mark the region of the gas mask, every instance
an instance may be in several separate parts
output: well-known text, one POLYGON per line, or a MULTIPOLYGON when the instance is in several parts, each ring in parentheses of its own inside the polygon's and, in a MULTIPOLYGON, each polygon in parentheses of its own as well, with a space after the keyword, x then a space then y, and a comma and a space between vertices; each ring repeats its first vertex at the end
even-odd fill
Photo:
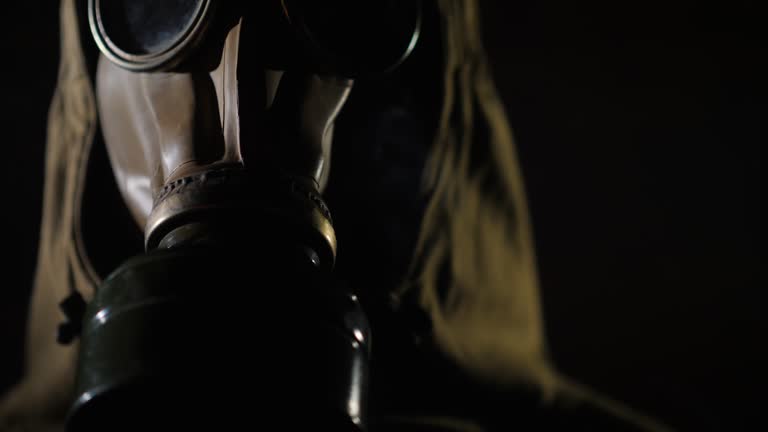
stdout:
POLYGON ((329 178, 334 124, 356 80, 387 72, 406 59, 418 39, 422 6, 417 0, 372 2, 291 0, 254 2, 203 0, 89 0, 88 17, 92 35, 101 52, 96 75, 96 94, 101 128, 119 190, 136 223, 144 230, 146 254, 130 259, 105 280, 84 313, 75 403, 70 413, 69 430, 75 432, 102 429, 178 426, 182 420, 218 426, 256 416, 270 424, 277 418, 296 428, 319 427, 324 430, 364 430, 370 331, 355 295, 334 285, 332 274, 337 247, 330 210, 321 197, 329 178), (240 385, 259 390, 253 401, 233 396, 240 385), (291 419, 293 412, 312 413, 291 419))
POLYGON ((224 197, 216 191, 235 189, 244 176, 260 184, 257 190, 291 189, 293 198, 271 198, 269 191, 259 198, 261 209, 271 208, 277 220, 295 219, 296 226, 312 226, 317 238, 312 245, 325 267, 331 267, 336 246, 329 212, 319 195, 328 181, 333 126, 356 77, 380 73, 394 67, 410 53, 418 37, 420 3, 391 1, 362 6, 347 0, 322 5, 307 1, 260 2, 259 6, 245 6, 246 2, 176 1, 157 6, 152 2, 103 2, 95 0, 89 3, 89 19, 93 36, 103 54, 97 72, 97 97, 103 132, 119 187, 136 221, 144 228, 147 250, 157 248, 169 233, 193 220, 207 220, 205 213, 236 209, 253 201, 250 185, 237 197, 224 197), (225 186, 203 186, 214 176, 225 186))

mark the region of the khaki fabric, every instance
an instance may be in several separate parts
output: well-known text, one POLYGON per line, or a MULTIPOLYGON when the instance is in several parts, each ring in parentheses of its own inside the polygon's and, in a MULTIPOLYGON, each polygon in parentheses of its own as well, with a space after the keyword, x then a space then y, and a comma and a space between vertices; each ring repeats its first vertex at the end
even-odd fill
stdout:
POLYGON ((423 220, 410 279, 402 288, 401 295, 417 289, 420 303, 432 318, 435 336, 440 346, 463 365, 496 380, 515 381, 541 386, 550 396, 557 384, 546 359, 546 348, 540 308, 533 242, 523 183, 512 136, 503 107, 496 93, 481 44, 476 1, 445 0, 439 2, 445 33, 444 103, 437 133, 426 171, 426 187, 434 191, 423 220), (480 146, 479 152, 489 156, 479 164, 470 161, 473 146, 480 146), (480 129, 487 130, 488 139, 481 142, 475 138, 480 129), (444 269, 448 270, 448 287, 439 286, 444 269), (488 187, 490 179, 499 182, 488 187))
POLYGON ((58 305, 74 288, 90 298, 98 281, 83 253, 79 237, 80 205, 87 160, 96 128, 95 102, 81 47, 74 0, 63 0, 60 5, 61 57, 56 88, 49 111, 46 151, 43 209, 39 248, 27 331, 25 375, 19 385, 0 402, 0 431, 23 430, 47 430, 60 421, 68 402, 73 382, 76 344, 64 347, 56 343, 56 326, 65 319, 58 305))
MULTIPOLYGON (((468 371, 501 384, 529 386, 541 390, 545 403, 560 398, 593 403, 648 430, 663 430, 661 426, 607 399, 598 396, 560 376, 549 362, 541 309, 533 240, 521 172, 511 129, 493 83, 480 38, 477 0, 438 0, 443 23, 446 58, 444 75, 445 97, 439 126, 425 176, 425 188, 434 192, 425 214, 409 277, 396 292, 400 298, 415 297, 433 320, 434 336, 440 348, 468 371), (440 287, 438 282, 447 270, 449 287, 440 287), (472 160, 475 154, 487 154, 486 160, 472 160)), ((0 431, 28 431, 59 430, 73 382, 76 346, 63 347, 56 344, 54 328, 63 318, 57 306, 74 288, 90 297, 99 281, 84 255, 79 236, 79 211, 86 164, 97 123, 94 95, 82 52, 74 0, 61 0, 61 60, 58 83, 49 114, 43 223, 28 333, 26 375, 22 382, 0 402, 0 431)), ((412 425, 432 425, 435 429, 476 431, 483 430, 472 422, 456 418, 410 419, 412 425)))
MULTIPOLYGON (((434 336, 439 347, 469 372, 500 386, 518 386, 532 388, 543 395, 543 404, 572 406, 591 405, 597 410, 624 420, 635 427, 647 430, 666 430, 664 426, 559 374, 549 361, 543 322, 532 232, 522 175, 512 132, 501 100, 496 90, 481 39, 478 0, 437 0, 442 21, 445 62, 443 79, 444 97, 440 121, 426 169, 424 188, 433 191, 424 216, 410 274, 398 291, 399 298, 414 297, 431 318, 434 336), (476 161, 478 154, 486 156, 476 161)), ((458 428, 471 431, 475 427, 458 428)))

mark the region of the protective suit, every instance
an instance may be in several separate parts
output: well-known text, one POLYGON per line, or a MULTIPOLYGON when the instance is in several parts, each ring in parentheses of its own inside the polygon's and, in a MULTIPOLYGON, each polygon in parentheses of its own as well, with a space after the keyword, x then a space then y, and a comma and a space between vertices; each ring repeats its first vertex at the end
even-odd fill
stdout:
MULTIPOLYGON (((511 129, 490 75, 480 33, 477 0, 440 0, 424 4, 437 18, 432 29, 440 43, 442 62, 435 68, 441 94, 435 127, 424 140, 429 142, 420 181, 425 201, 408 269, 386 292, 360 297, 386 311, 372 316, 373 329, 382 328, 381 345, 373 344, 372 358, 384 350, 378 373, 372 364, 371 430, 616 430, 665 430, 662 425, 562 377, 549 362, 540 305, 534 248, 523 182, 511 129)), ((142 234, 145 248, 159 248, 173 229, 159 228, 179 214, 162 207, 170 185, 222 167, 227 169, 247 159, 272 166, 294 178, 307 178, 308 201, 317 203, 327 184, 355 179, 334 179, 329 166, 335 118, 343 119, 345 99, 356 90, 352 81, 318 76, 263 75, 266 107, 275 109, 276 117, 259 117, 260 125, 245 124, 243 107, 249 98, 225 58, 243 55, 238 33, 248 31, 245 22, 228 27, 219 63, 215 61, 203 79, 176 71, 150 77, 120 68, 99 53, 88 30, 85 1, 61 1, 61 60, 58 83, 49 116, 44 206, 37 269, 28 330, 25 379, 0 403, 0 430, 60 430, 71 403, 78 346, 57 344, 54 328, 65 319, 58 304, 75 290, 88 300, 113 268, 95 269, 94 256, 100 254, 83 238, 84 196, 93 146, 104 145, 120 196, 142 234), (309 123, 315 134, 292 136, 282 130, 270 133, 266 118, 301 129, 309 123), (272 138, 272 147, 248 147, 242 140, 245 127, 272 138), (280 93, 280 79, 293 84, 293 92, 280 93), (303 139, 307 150, 289 151, 291 144, 303 139), (216 150, 199 146, 200 138, 216 144, 216 150)), ((315 204, 320 216, 305 220, 319 233, 318 259, 328 261, 336 254, 336 237, 325 226, 324 204, 315 204)), ((340 238, 344 222, 336 222, 340 238)))

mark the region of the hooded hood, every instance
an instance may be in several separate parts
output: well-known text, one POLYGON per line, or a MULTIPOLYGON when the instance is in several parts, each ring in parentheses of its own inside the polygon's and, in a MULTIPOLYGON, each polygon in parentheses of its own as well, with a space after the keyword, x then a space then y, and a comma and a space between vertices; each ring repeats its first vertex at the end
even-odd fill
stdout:
MULTIPOLYGON (((573 383, 556 372, 548 358, 541 308, 533 240, 521 171, 507 117, 491 76, 482 44, 478 14, 478 0, 437 0, 435 6, 438 13, 444 59, 440 81, 443 93, 437 126, 426 156, 422 185, 426 203, 409 269, 402 281, 391 288, 399 308, 417 308, 429 317, 429 337, 440 354, 465 374, 500 388, 526 388, 538 397, 543 406, 589 407, 603 414, 622 419, 642 430, 659 430, 663 427, 573 383)), ((32 425, 30 430, 45 430, 46 424, 59 425, 66 411, 73 382, 77 345, 62 346, 56 343, 54 328, 64 319, 57 304, 75 290, 90 299, 103 276, 83 238, 84 194, 90 158, 100 141, 93 81, 97 53, 83 24, 85 1, 61 0, 61 53, 57 87, 50 107, 47 142, 44 202, 38 260, 27 336, 26 379, 0 403, 0 423, 32 425)), ((413 424, 429 424, 449 430, 484 430, 482 421, 434 416, 413 418, 413 424)))

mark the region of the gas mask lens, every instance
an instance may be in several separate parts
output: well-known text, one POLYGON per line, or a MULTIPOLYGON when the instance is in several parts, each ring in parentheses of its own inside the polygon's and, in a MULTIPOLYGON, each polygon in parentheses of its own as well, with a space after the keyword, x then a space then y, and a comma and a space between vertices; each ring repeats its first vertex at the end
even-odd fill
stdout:
POLYGON ((219 50, 228 30, 241 20, 260 30, 252 33, 262 41, 251 46, 276 45, 261 53, 254 53, 266 64, 275 65, 274 54, 279 53, 279 63, 289 59, 291 63, 311 72, 350 78, 384 72, 395 67, 408 56, 418 40, 422 11, 421 0, 380 0, 374 1, 340 0, 321 1, 313 0, 222 1, 216 0, 88 0, 88 15, 92 35, 102 53, 117 66, 136 72, 172 71, 182 66, 186 68, 205 63, 206 52, 219 50))
POLYGON ((203 39, 212 21, 217 2, 210 0, 89 0, 89 24, 95 41, 104 55, 119 66, 132 71, 142 72, 172 69, 183 61, 203 39))

